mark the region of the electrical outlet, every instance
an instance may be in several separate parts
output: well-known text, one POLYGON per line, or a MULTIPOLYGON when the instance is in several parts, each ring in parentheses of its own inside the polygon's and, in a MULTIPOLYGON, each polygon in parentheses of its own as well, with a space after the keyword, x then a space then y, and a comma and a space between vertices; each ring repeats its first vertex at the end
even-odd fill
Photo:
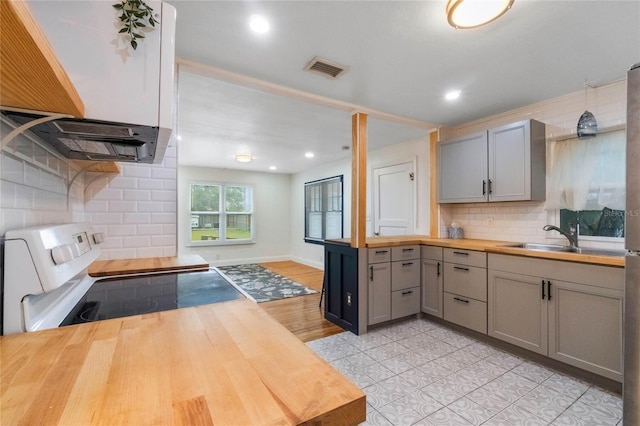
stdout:
POLYGON ((487 220, 487 227, 491 228, 494 227, 494 219, 493 217, 489 217, 487 220))

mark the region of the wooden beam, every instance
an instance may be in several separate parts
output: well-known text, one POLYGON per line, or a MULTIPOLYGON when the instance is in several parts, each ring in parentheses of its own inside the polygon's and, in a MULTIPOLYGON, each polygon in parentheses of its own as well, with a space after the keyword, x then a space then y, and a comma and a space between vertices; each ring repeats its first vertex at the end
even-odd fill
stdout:
POLYGON ((359 112, 352 114, 352 162, 351 205, 351 247, 360 248, 366 246, 366 200, 367 190, 366 186, 367 154, 367 114, 359 112))
POLYGON ((69 114, 80 118, 84 116, 84 104, 68 76, 57 59, 53 50, 45 36, 32 16, 26 2, 19 0, 0 0, 0 41, 0 91, 1 95, 0 104, 3 106, 50 112, 69 114))
POLYGON ((429 166, 430 174, 430 230, 429 234, 431 238, 439 238, 439 207, 437 201, 438 180, 437 165, 437 153, 438 131, 430 132, 430 168, 429 166))

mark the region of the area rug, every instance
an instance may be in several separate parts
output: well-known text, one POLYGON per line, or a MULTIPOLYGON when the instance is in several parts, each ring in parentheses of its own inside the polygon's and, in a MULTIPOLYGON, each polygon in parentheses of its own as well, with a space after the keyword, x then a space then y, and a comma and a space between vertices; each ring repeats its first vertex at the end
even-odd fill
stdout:
POLYGON ((230 266, 216 267, 221 271, 237 285, 252 297, 258 303, 316 293, 318 292, 273 272, 257 264, 232 265, 230 266))

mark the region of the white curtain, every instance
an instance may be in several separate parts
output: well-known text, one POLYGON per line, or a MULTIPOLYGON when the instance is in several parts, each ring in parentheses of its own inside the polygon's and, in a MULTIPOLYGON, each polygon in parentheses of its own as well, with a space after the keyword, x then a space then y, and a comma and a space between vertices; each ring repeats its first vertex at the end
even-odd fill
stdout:
POLYGON ((624 130, 599 134, 594 138, 583 140, 577 138, 549 143, 547 151, 547 192, 545 210, 569 209, 574 211, 585 210, 599 210, 606 207, 616 210, 625 210, 625 161, 626 135, 624 130))

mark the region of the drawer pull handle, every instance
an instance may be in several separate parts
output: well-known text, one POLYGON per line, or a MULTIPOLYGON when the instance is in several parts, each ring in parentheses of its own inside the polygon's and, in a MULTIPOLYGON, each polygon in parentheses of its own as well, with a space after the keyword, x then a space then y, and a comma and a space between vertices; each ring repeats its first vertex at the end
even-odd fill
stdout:
POLYGON ((413 248, 403 248, 402 251, 405 252, 410 252, 414 250, 413 248))
POLYGON ((409 266, 413 265, 413 262, 406 262, 401 264, 403 265, 401 266, 409 266))
POLYGON ((412 293, 414 292, 411 290, 407 291, 403 291, 402 294, 403 295, 413 294, 412 293))
POLYGON ((439 261, 437 264, 437 276, 440 276, 441 275, 440 266, 441 268, 441 264, 439 261))
POLYGON ((541 297, 543 301, 545 298, 545 280, 542 280, 542 282, 541 286, 542 292, 541 297))
POLYGON ((370 266, 370 281, 373 281, 374 279, 374 270, 373 266, 370 266))
POLYGON ((466 252, 453 251, 453 254, 459 255, 463 255, 468 256, 469 254, 470 253, 466 252))
POLYGON ((379 251, 375 251, 375 254, 384 254, 388 253, 388 250, 383 250, 379 251))
POLYGON ((469 300, 462 299, 457 297, 454 297, 454 300, 466 303, 469 303, 469 300))
POLYGON ((482 195, 485 195, 486 193, 486 182, 484 179, 482 182, 482 195))
POLYGON ((469 271, 469 268, 460 267, 456 266, 454 266, 454 269, 457 270, 469 271))

